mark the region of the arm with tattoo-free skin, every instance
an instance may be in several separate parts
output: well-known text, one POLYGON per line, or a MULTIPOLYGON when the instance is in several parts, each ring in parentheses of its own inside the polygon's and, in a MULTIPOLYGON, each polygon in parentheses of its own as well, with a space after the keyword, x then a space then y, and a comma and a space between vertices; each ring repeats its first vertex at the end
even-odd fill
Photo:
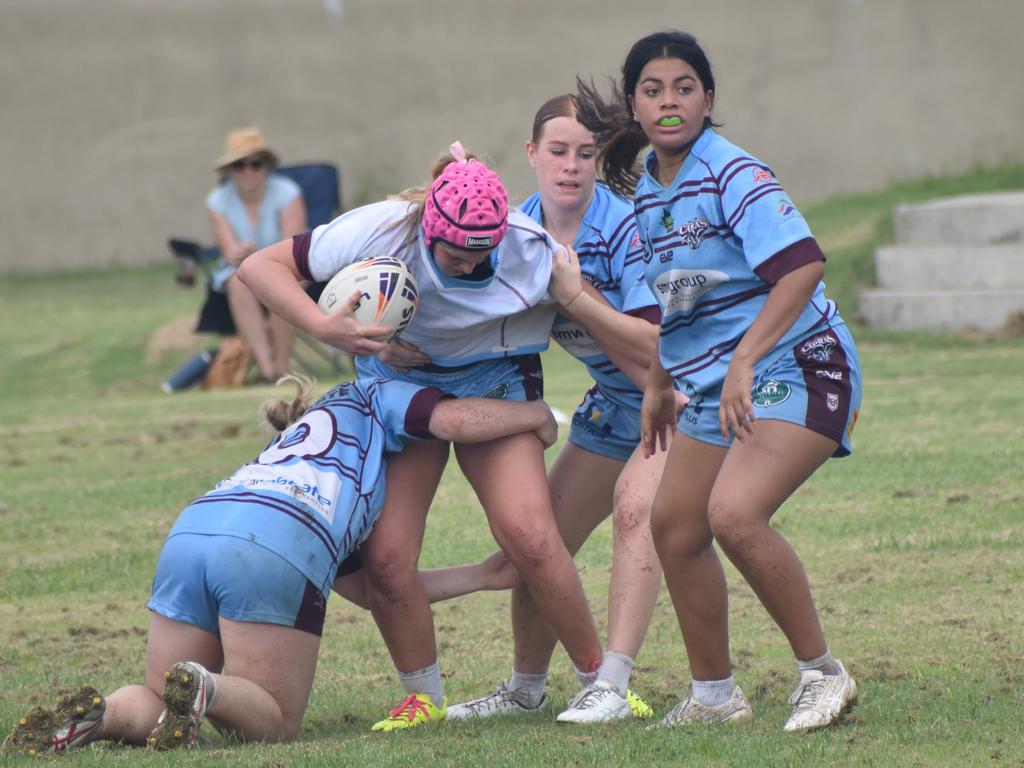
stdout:
POLYGON ((373 340, 374 336, 389 335, 394 329, 385 327, 360 325, 352 315, 359 298, 359 292, 353 293, 346 305, 329 315, 325 315, 306 293, 300 283, 301 278, 292 255, 292 241, 288 239, 260 250, 244 260, 240 266, 237 275, 270 311, 282 317, 324 343, 355 355, 375 355, 385 347, 384 342, 373 340))
POLYGON ((659 327, 647 321, 615 310, 597 289, 582 279, 578 257, 572 247, 566 247, 553 258, 549 290, 562 307, 562 312, 584 327, 610 359, 641 389, 645 388, 649 366, 657 351, 659 327))
POLYGON ((752 398, 755 365, 778 341, 796 320, 813 295, 824 274, 824 261, 814 261, 787 273, 773 286, 763 307, 733 353, 722 387, 719 412, 720 429, 724 439, 728 440, 730 431, 741 441, 752 432, 752 424, 755 420, 752 398))

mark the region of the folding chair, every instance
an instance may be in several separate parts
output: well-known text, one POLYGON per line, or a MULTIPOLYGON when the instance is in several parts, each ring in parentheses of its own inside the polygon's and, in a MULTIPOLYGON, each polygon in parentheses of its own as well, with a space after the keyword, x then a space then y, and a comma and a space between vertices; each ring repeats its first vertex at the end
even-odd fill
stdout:
MULTIPOLYGON (((205 277, 206 295, 196 326, 196 331, 226 336, 237 335, 237 330, 231 315, 226 294, 212 289, 210 279, 211 269, 221 255, 216 246, 205 247, 194 241, 171 238, 167 243, 177 263, 176 281, 183 286, 193 286, 197 272, 205 277)), ((294 180, 302 189, 310 229, 333 219, 341 209, 340 173, 334 165, 323 163, 312 163, 278 167, 273 171, 294 180)), ((350 355, 323 344, 299 331, 293 351, 293 359, 308 372, 314 373, 326 367, 330 375, 341 375, 355 372, 350 355)), ((307 287, 307 292, 315 301, 325 283, 315 283, 307 287)))

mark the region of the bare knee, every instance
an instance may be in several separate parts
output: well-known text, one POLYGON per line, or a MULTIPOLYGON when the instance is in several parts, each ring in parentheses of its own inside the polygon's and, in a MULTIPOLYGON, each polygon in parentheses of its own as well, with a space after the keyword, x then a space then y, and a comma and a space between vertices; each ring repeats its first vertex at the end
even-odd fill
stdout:
POLYGON ((741 555, 750 548, 755 546, 767 523, 756 516, 752 511, 736 500, 726 498, 712 497, 708 513, 708 522, 715 540, 729 556, 741 555))
POLYGON ((651 528, 651 508, 649 499, 628 491, 617 491, 615 495, 613 513, 613 533, 616 541, 623 541, 649 537, 651 528))
POLYGON ((711 545, 712 537, 706 523, 706 517, 701 511, 683 508, 658 499, 651 509, 651 532, 657 554, 663 566, 684 559, 689 559, 702 553, 711 545))
POLYGON ((378 547, 363 553, 363 567, 369 584, 380 592, 389 595, 394 592, 401 592, 410 580, 418 578, 417 567, 418 551, 411 551, 403 547, 378 547))
POLYGON ((557 530, 537 527, 517 526, 515 529, 502 536, 504 551, 526 581, 530 581, 530 574, 543 570, 556 558, 559 550, 565 551, 557 530))

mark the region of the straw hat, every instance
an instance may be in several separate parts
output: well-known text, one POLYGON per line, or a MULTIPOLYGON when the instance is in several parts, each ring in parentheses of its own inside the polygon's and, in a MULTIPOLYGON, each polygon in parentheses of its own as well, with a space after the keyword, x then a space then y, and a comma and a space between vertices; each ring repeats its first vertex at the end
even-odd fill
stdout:
POLYGON ((267 144, 261 131, 256 127, 245 127, 233 130, 228 133, 225 142, 225 152, 216 162, 214 169, 219 172, 223 171, 234 162, 255 154, 262 154, 268 157, 271 165, 278 166, 279 160, 277 155, 267 144))

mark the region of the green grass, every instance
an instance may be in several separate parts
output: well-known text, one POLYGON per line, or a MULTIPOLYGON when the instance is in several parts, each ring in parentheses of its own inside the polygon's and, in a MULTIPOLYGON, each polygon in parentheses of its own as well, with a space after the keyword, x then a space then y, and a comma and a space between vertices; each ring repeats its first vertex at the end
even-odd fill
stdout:
MULTIPOLYGON (((368 614, 337 599, 331 602, 317 679, 299 743, 273 746, 223 744, 188 754, 158 755, 100 744, 63 759, 74 765, 521 765, 1024 765, 1024 648, 1021 637, 1024 608, 1024 398, 1024 344, 1021 339, 906 336, 856 329, 864 360, 865 398, 852 458, 828 463, 785 505, 774 520, 804 558, 830 643, 861 683, 862 703, 846 724, 826 732, 796 739, 780 733, 795 672, 786 644, 747 586, 729 569, 733 653, 737 676, 756 708, 750 729, 649 733, 633 722, 596 729, 556 727, 550 714, 513 722, 453 725, 388 736, 367 733, 370 724, 401 697, 389 660, 368 614)), ((267 436, 256 412, 269 387, 163 395, 158 382, 203 342, 192 338, 159 352, 168 322, 194 314, 199 296, 174 287, 168 270, 121 270, 50 277, 8 277, 0 281, 0 450, 0 726, 7 727, 29 705, 50 703, 56 691, 87 682, 106 690, 141 678, 147 616, 144 608, 157 552, 168 527, 184 504, 255 453, 267 436)), ((1024 186, 1024 170, 1019 167, 909 184, 805 207, 829 255, 827 282, 843 308, 855 306, 856 288, 871 281, 870 253, 886 232, 892 205, 951 193, 1024 186)), ((447 692, 454 700, 484 692, 505 676, 511 664, 506 595, 484 593, 437 606, 435 615, 447 692)), ((479 558, 493 547, 481 512, 465 482, 449 471, 432 512, 421 564, 431 567, 479 558)), ((667 595, 662 596, 632 683, 661 713, 674 703, 688 680, 685 656, 667 595)), ((610 565, 610 529, 604 525, 577 558, 599 625, 606 621, 605 593, 610 565)), ((552 350, 545 359, 549 403, 570 412, 586 384, 583 373, 566 355, 552 350)), ((559 650, 552 665, 552 702, 559 707, 576 687, 567 658, 559 650)))

